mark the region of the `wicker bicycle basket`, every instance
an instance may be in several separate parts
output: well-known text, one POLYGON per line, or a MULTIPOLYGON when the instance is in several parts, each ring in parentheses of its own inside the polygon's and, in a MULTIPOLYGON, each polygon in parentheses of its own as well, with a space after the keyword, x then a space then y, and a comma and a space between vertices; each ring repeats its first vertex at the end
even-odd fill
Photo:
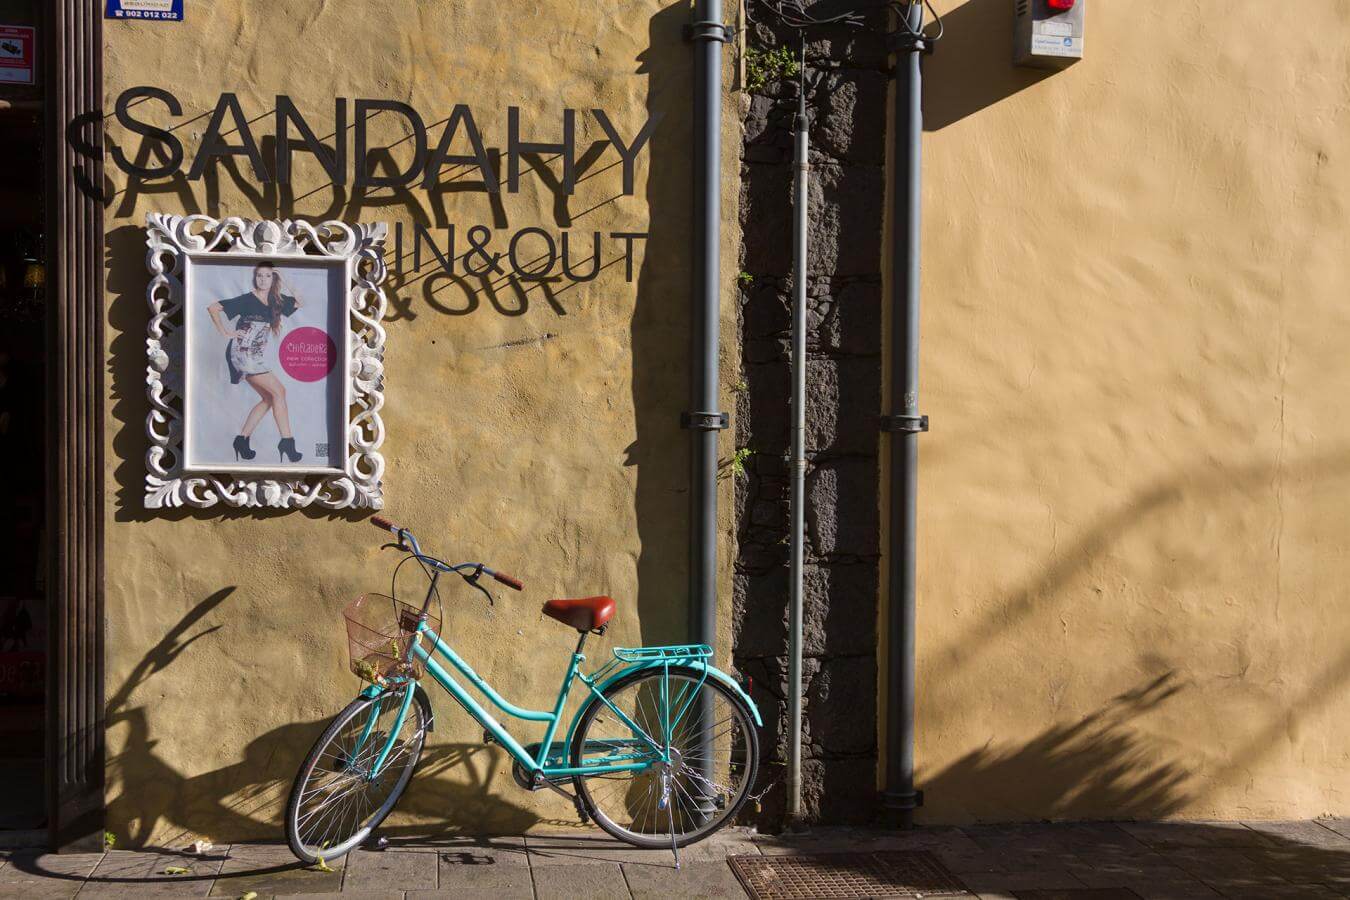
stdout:
MULTIPOLYGON (((420 608, 382 594, 368 593, 355 598, 343 611, 347 634, 351 671, 363 679, 384 687, 391 678, 403 677, 420 678, 424 668, 418 660, 404 663, 404 657, 416 631, 420 608)), ((440 632, 439 618, 428 615, 428 624, 433 631, 440 632)))

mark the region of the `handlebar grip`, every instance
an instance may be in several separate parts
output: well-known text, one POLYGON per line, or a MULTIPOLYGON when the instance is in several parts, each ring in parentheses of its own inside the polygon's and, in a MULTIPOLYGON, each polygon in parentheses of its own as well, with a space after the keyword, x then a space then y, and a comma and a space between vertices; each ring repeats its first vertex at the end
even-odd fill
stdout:
POLYGON ((401 529, 388 519, 382 516, 373 516, 369 521, 377 527, 395 534, 401 529))
POLYGON ((493 572, 492 577, 497 581, 517 591, 523 591, 523 583, 518 579, 506 574, 498 572, 493 572))

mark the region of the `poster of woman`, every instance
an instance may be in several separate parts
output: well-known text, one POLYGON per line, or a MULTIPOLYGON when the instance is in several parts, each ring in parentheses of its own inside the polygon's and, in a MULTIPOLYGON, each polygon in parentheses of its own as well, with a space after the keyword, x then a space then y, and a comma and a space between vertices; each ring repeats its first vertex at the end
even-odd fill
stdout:
POLYGON ((188 351, 185 393, 185 468, 201 470, 342 470, 345 453, 345 370, 337 361, 347 357, 343 265, 292 259, 194 259, 185 280, 188 351))

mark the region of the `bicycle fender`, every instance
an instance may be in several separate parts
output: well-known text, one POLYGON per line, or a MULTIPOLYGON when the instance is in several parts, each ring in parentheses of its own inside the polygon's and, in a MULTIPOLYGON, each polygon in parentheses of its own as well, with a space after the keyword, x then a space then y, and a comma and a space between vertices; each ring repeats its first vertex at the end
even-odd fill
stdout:
MULTIPOLYGON (((423 708, 426 715, 428 731, 434 731, 435 724, 435 714, 430 702, 429 696, 423 687, 419 683, 414 685, 414 698, 423 708)), ((360 692, 360 696, 370 699, 374 699, 382 694, 390 692, 386 689, 372 684, 367 686, 360 692)))
POLYGON ((750 710, 757 727, 763 727, 763 720, 757 705, 747 692, 743 689, 739 682, 729 674, 713 666, 707 666, 710 677, 716 678, 730 689, 746 703, 750 710))

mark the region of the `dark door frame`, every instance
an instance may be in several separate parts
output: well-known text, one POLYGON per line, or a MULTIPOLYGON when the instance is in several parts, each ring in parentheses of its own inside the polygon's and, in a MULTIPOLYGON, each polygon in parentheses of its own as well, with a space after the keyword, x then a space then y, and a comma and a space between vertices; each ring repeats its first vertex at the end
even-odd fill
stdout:
POLYGON ((47 528, 49 550, 46 774, 49 844, 58 849, 101 848, 104 819, 104 757, 103 372, 104 366, 102 152, 102 4, 86 0, 47 0, 44 5, 45 171, 48 323, 47 364, 48 413, 47 528))

